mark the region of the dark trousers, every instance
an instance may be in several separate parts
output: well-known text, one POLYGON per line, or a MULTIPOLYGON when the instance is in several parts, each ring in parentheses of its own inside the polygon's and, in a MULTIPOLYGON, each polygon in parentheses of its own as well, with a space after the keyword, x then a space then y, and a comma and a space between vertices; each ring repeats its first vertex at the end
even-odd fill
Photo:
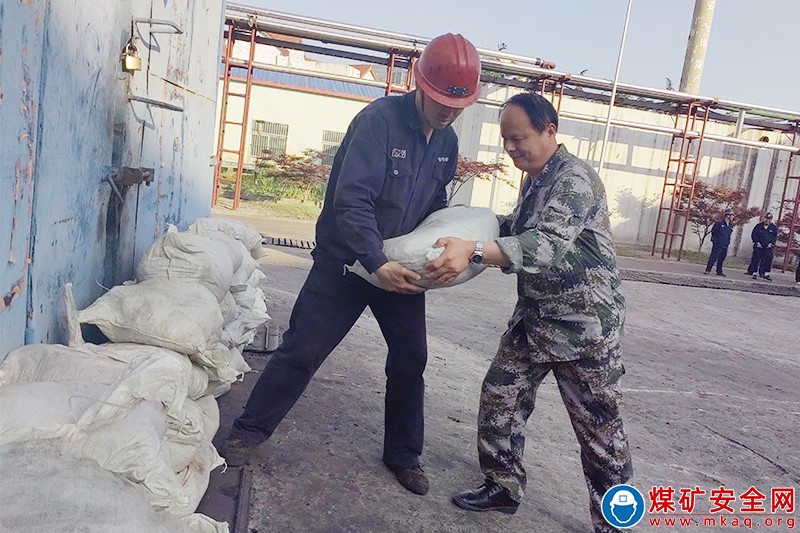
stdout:
POLYGON ((706 271, 710 271, 716 262, 716 272, 720 275, 723 271, 723 264, 725 259, 726 259, 728 247, 726 246, 719 246, 713 243, 712 248, 707 264, 706 271))
POLYGON ((747 270, 748 274, 752 274, 757 272, 760 277, 763 277, 770 272, 773 260, 774 252, 773 248, 760 248, 754 247, 750 264, 747 270))
POLYGON ((385 426, 383 460, 389 466, 410 468, 418 465, 423 446, 424 422, 424 372, 427 356, 424 294, 403 295, 382 290, 351 273, 342 276, 341 268, 315 262, 293 308, 288 329, 279 348, 275 351, 252 391, 243 413, 234 423, 234 433, 254 443, 268 439, 305 390, 315 372, 349 331, 367 306, 372 310, 388 346, 386 365, 385 426))

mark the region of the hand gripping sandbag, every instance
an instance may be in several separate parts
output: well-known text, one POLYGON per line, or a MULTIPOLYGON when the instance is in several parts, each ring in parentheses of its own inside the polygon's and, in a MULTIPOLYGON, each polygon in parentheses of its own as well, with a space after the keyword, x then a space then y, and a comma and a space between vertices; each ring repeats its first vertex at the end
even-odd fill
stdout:
MULTIPOLYGON (((426 265, 440 256, 445 248, 433 248, 434 243, 440 238, 455 237, 467 240, 493 241, 499 237, 499 226, 496 216, 490 209, 464 206, 456 206, 437 211, 426 218, 418 227, 408 234, 385 240, 383 250, 389 260, 398 262, 407 268, 423 275, 426 273, 426 265)), ((454 286, 465 282, 475 277, 485 269, 486 265, 472 264, 452 281, 443 285, 435 285, 424 279, 413 283, 429 289, 454 286)), ((376 274, 369 274, 357 260, 353 266, 347 266, 348 270, 355 273, 376 286, 382 287, 376 274)))

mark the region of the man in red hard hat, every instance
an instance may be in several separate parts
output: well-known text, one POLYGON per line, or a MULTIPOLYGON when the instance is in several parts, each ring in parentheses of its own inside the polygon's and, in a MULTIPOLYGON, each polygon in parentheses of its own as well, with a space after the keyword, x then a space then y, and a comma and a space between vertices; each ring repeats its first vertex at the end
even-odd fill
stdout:
POLYGON ((446 206, 446 187, 454 176, 458 157, 457 137, 450 124, 479 97, 480 59, 475 47, 461 35, 445 34, 431 41, 415 65, 416 90, 402 96, 388 96, 372 102, 354 118, 335 157, 322 210, 317 223, 313 265, 293 309, 288 330, 256 384, 222 451, 229 465, 245 464, 254 448, 269 437, 302 394, 317 369, 348 332, 367 306, 371 308, 388 346, 383 461, 406 489, 423 496, 428 490, 428 481, 419 463, 423 445, 424 372, 427 356, 424 289, 412 283, 422 277, 396 262, 389 261, 382 250, 384 240, 409 233, 429 214, 446 206), (356 275, 342 270, 357 260, 380 279, 383 289, 377 288, 356 275))

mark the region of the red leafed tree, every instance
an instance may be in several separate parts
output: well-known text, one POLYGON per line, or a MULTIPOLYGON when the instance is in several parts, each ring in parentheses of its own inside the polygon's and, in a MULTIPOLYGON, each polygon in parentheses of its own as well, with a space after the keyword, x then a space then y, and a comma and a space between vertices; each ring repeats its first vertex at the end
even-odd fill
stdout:
POLYGON ((512 186, 517 187, 515 183, 504 175, 506 167, 505 163, 487 163, 469 160, 459 153, 455 176, 452 182, 448 200, 448 204, 450 203, 457 192, 465 183, 472 179, 489 180, 495 177, 499 180, 512 186))
POLYGON ((299 155, 266 151, 256 159, 256 168, 267 170, 272 177, 284 180, 293 186, 308 186, 326 181, 331 167, 320 163, 323 154, 320 150, 306 149, 299 155))
POLYGON ((306 149, 299 155, 264 151, 256 160, 256 170, 243 183, 243 190, 262 196, 275 199, 284 198, 295 198, 303 201, 312 200, 316 203, 321 203, 324 197, 330 166, 321 164, 323 152, 312 149, 306 149))
POLYGON ((746 203, 748 195, 747 191, 743 189, 731 189, 723 186, 713 187, 699 180, 695 184, 694 194, 689 219, 692 232, 698 236, 699 240, 698 250, 702 249, 703 244, 710 233, 714 223, 722 218, 725 210, 729 209, 733 210, 732 225, 741 225, 761 214, 761 209, 756 207, 747 207, 746 203))

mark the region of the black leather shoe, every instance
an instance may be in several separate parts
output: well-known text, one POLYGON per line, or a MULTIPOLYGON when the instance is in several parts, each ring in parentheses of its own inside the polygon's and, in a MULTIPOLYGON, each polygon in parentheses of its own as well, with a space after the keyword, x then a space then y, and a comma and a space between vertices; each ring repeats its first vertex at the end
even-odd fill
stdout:
POLYGON ((495 483, 487 479, 478 489, 459 493, 453 495, 452 500, 454 504, 461 508, 474 511, 489 511, 494 510, 508 514, 513 514, 518 510, 519 503, 512 498, 506 489, 495 483))
POLYGON ((406 469, 387 465, 387 466, 395 475, 398 481, 403 487, 412 492, 419 495, 425 495, 429 490, 429 482, 422 468, 418 466, 406 469))
POLYGON ((231 435, 224 443, 220 451, 220 455, 225 459, 227 465, 231 467, 236 467, 245 466, 253 456, 257 445, 249 443, 248 441, 231 435))

